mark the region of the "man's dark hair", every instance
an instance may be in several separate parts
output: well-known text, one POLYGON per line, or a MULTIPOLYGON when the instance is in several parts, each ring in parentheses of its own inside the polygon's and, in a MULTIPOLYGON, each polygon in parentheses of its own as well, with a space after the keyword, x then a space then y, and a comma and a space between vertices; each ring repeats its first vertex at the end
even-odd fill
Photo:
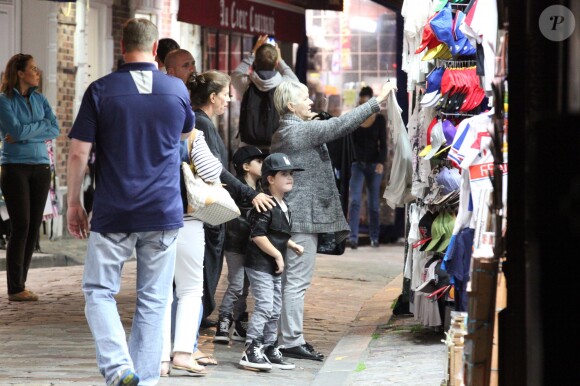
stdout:
POLYGON ((257 71, 263 70, 266 71, 272 71, 275 69, 278 59, 278 54, 276 49, 273 45, 269 44, 262 44, 256 51, 255 55, 254 64, 254 69, 257 71))
POLYGON ((180 45, 174 40, 170 38, 161 38, 158 43, 157 56, 160 62, 164 63, 166 57, 169 52, 180 48, 180 45))
POLYGON ((371 98, 374 96, 374 92, 372 88, 368 86, 363 86, 365 87, 362 87, 359 93, 359 97, 367 97, 371 98))

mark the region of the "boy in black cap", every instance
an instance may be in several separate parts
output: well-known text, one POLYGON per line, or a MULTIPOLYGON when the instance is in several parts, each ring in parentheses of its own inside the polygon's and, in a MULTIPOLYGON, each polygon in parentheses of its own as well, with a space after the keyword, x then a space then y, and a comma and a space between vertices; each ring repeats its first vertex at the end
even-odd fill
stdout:
POLYGON ((247 251, 245 267, 255 301, 254 309, 249 324, 246 337, 247 345, 239 364, 253 369, 270 370, 274 367, 284 369, 294 369, 295 365, 286 361, 276 345, 278 320, 280 316, 282 305, 281 274, 283 271, 287 248, 291 248, 299 257, 303 252, 303 247, 291 241, 291 218, 290 211, 284 198, 285 193, 289 192, 293 186, 293 172, 305 170, 293 166, 287 155, 280 153, 273 153, 265 159, 262 166, 262 183, 264 187, 264 192, 274 197, 277 205, 267 211, 258 212, 251 208, 249 217, 251 238, 247 251))
MULTIPOLYGON (((247 215, 252 206, 251 202, 240 203, 241 216, 227 223, 226 237, 224 249, 228 271, 228 286, 226 290, 219 309, 219 318, 216 332, 213 342, 229 344, 230 338, 230 330, 233 324, 231 339, 237 341, 245 342, 248 318, 246 298, 248 294, 249 281, 244 270, 245 256, 250 234, 250 230, 247 215)), ((233 156, 233 162, 236 172, 236 177, 243 183, 260 192, 262 191, 261 185, 262 165, 263 160, 268 154, 263 153, 260 149, 254 146, 243 146, 236 151, 233 156)))

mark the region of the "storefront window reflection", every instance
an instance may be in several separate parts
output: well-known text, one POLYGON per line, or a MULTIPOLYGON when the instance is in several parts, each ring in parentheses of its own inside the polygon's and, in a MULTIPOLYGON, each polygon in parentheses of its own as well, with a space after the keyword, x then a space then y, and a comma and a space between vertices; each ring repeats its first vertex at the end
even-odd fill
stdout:
POLYGON ((340 114, 356 107, 358 91, 364 85, 369 85, 377 92, 386 79, 396 80, 396 13, 370 0, 344 0, 344 12, 307 10, 306 15, 307 32, 309 40, 308 84, 313 98, 321 98, 323 103, 315 103, 315 108, 328 100, 328 109, 340 114))

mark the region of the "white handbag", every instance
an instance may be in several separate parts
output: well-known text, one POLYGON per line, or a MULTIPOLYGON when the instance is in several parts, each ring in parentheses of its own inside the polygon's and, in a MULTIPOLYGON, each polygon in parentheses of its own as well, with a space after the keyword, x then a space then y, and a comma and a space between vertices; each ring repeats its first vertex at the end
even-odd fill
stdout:
MULTIPOLYGON (((240 210, 230 195, 228 191, 224 188, 219 180, 213 183, 205 183, 192 169, 192 165, 182 161, 182 168, 187 195, 188 204, 187 213, 192 215, 192 217, 212 225, 218 225, 229 221, 241 215, 240 210)), ((191 149, 198 129, 194 129, 188 140, 188 155, 191 160, 191 149)))

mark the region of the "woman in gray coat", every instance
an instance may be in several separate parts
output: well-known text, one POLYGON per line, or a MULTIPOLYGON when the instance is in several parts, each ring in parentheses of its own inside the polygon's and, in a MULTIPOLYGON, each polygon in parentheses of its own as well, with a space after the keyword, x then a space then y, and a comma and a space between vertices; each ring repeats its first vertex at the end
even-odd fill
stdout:
POLYGON ((350 229, 343 213, 339 196, 326 143, 344 136, 356 130, 360 124, 373 114, 380 111, 380 105, 396 88, 394 83, 386 82, 379 95, 340 117, 326 120, 311 120, 315 114, 311 112, 312 99, 310 101, 307 86, 295 81, 284 81, 277 88, 274 95, 274 102, 280 117, 280 128, 273 134, 270 152, 282 152, 288 155, 292 163, 306 170, 295 176, 294 188, 287 196, 293 214, 292 240, 305 248, 302 257, 288 250, 285 274, 283 276, 283 305, 278 334, 278 342, 281 351, 285 356, 300 359, 323 360, 324 356, 307 343, 303 336, 303 320, 305 291, 310 285, 314 268, 319 233, 335 232, 337 243, 348 237, 350 229))

